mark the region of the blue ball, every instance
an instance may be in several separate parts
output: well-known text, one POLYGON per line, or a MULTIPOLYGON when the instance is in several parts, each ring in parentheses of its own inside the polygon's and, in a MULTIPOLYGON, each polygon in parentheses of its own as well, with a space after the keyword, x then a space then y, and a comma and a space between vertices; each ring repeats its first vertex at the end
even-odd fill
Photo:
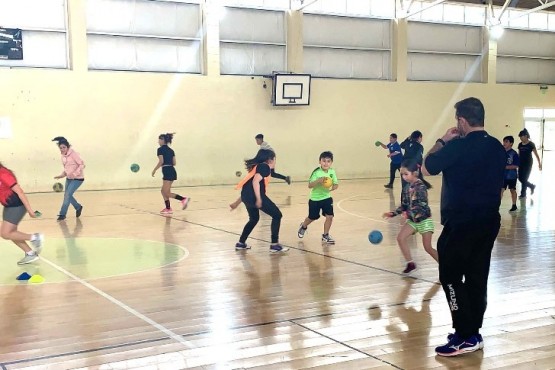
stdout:
POLYGON ((377 230, 374 230, 369 233, 368 238, 371 244, 378 244, 383 240, 383 236, 381 232, 377 230))

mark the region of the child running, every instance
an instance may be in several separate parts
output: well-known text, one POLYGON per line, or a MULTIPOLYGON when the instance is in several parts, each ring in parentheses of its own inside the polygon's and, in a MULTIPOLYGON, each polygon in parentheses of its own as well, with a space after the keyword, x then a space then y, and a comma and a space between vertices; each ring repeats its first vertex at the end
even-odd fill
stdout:
POLYGON ((260 217, 259 211, 261 210, 272 218, 271 225, 271 238, 270 253, 279 253, 288 251, 290 249, 279 244, 279 233, 282 215, 281 211, 271 199, 267 197, 266 192, 267 183, 271 174, 271 170, 275 168, 275 152, 264 149, 260 149, 254 158, 246 160, 245 164, 248 174, 238 185, 241 189, 241 199, 245 206, 249 216, 249 220, 244 227, 238 243, 234 246, 236 250, 246 250, 251 248, 245 243, 248 237, 258 222, 260 217))
POLYGON ((433 248, 431 242, 434 229, 434 224, 431 218, 431 211, 428 202, 427 188, 423 181, 419 178, 420 169, 417 162, 411 158, 402 162, 400 171, 403 179, 408 183, 403 189, 401 199, 401 206, 394 211, 384 213, 383 218, 391 218, 402 213, 406 219, 406 223, 402 227, 397 237, 397 242, 406 261, 406 267, 402 273, 407 275, 415 271, 417 267, 412 259, 409 247, 407 241, 408 237, 417 232, 421 234, 425 251, 438 262, 438 256, 437 251, 433 248))
POLYGON ((10 240, 20 248, 26 255, 16 263, 20 265, 27 264, 37 260, 42 249, 43 235, 38 233, 28 234, 18 231, 18 225, 27 212, 31 218, 37 217, 30 204, 24 192, 18 183, 16 178, 12 171, 5 167, 0 162, 0 203, 4 206, 3 211, 3 219, 0 230, 1 235, 3 239, 10 240), (34 250, 29 247, 26 241, 31 241, 34 250))
POLYGON ((514 136, 507 136, 503 138, 503 145, 506 151, 507 160, 505 170, 504 182, 503 187, 501 190, 501 197, 503 197, 504 190, 508 188, 510 190, 512 202, 512 206, 508 212, 513 212, 517 211, 516 200, 517 202, 517 196, 516 187, 518 175, 519 161, 519 156, 516 151, 512 149, 514 142, 514 136))
POLYGON ((320 210, 325 218, 324 227, 324 232, 322 235, 322 243, 330 245, 336 244, 334 239, 328 234, 332 224, 334 215, 333 208, 333 199, 330 193, 338 188, 338 179, 335 171, 331 166, 333 162, 333 154, 329 150, 321 153, 319 158, 320 166, 313 171, 310 177, 308 186, 311 190, 309 202, 309 212, 308 216, 301 224, 298 231, 298 237, 303 238, 309 225, 320 217, 320 210), (331 178, 331 184, 326 187, 324 183, 331 178))
POLYGON ((190 197, 184 197, 178 194, 172 193, 171 190, 172 183, 177 179, 177 174, 175 168, 176 163, 175 152, 168 145, 172 143, 174 133, 159 134, 159 147, 157 150, 158 162, 152 172, 152 177, 154 177, 157 170, 161 167, 163 176, 163 184, 161 190, 165 205, 165 208, 160 211, 160 214, 165 215, 169 215, 173 214, 169 199, 173 198, 180 201, 183 210, 186 209, 190 200, 190 197))
POLYGON ((385 149, 389 152, 387 156, 391 160, 390 165, 390 179, 388 184, 383 186, 387 189, 393 189, 393 185, 395 178, 395 172, 400 170, 400 166, 403 160, 403 156, 400 144, 397 141, 397 133, 392 133, 389 139, 389 143, 386 145, 380 142, 380 146, 385 149))
POLYGON ((59 148, 61 154, 61 158, 64 170, 60 175, 54 177, 54 179, 59 179, 66 178, 64 190, 64 197, 57 221, 64 221, 70 204, 76 209, 76 217, 79 218, 83 210, 83 206, 75 199, 74 194, 83 183, 84 179, 83 169, 85 168, 85 164, 79 154, 71 148, 71 146, 65 137, 57 137, 52 140, 56 142, 59 148))

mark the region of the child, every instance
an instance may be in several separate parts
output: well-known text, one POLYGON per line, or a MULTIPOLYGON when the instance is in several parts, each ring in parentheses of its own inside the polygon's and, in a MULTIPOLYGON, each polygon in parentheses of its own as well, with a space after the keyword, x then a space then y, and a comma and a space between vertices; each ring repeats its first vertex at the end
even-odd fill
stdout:
POLYGON ((18 231, 18 225, 27 212, 31 218, 38 217, 32 209, 24 192, 19 185, 16 178, 12 172, 0 163, 0 203, 4 206, 3 213, 3 221, 1 225, 0 231, 2 238, 10 240, 25 252, 25 256, 17 263, 20 265, 27 264, 37 260, 42 249, 43 235, 38 233, 28 234, 18 231), (25 241, 30 240, 34 250, 30 248, 25 241))
POLYGON ((407 219, 405 224, 402 227, 397 237, 397 242, 406 261, 406 269, 401 273, 408 275, 416 270, 416 265, 412 259, 409 247, 407 243, 407 238, 417 232, 421 234, 424 248, 428 254, 438 261, 438 256, 437 251, 433 248, 431 243, 434 226, 431 216, 431 211, 428 202, 427 188, 423 181, 419 178, 420 169, 416 161, 411 158, 402 162, 400 171, 403 179, 408 183, 402 190, 401 205, 395 211, 383 213, 383 218, 390 218, 402 214, 407 219))
POLYGON ((64 170, 60 175, 54 177, 54 179, 60 179, 66 177, 64 197, 57 221, 64 221, 70 204, 75 208, 77 219, 82 214, 83 206, 75 199, 74 194, 83 183, 84 181, 84 177, 83 170, 85 167, 84 163, 79 154, 72 149, 67 139, 63 137, 56 137, 51 141, 56 141, 61 154, 61 158, 64 170))
MULTIPOLYGON (((423 139, 422 132, 418 130, 411 132, 411 135, 400 144, 400 147, 405 150, 403 158, 406 160, 410 159, 415 161, 419 166, 422 166, 423 160, 423 153, 424 149, 421 143, 423 139)), ((423 182, 427 189, 431 189, 432 185, 424 179, 421 171, 419 171, 419 177, 423 182)), ((401 177, 402 186, 403 190, 407 183, 403 179, 402 175, 401 177)))
POLYGON ((279 232, 282 215, 282 213, 273 201, 267 197, 266 192, 267 181, 271 175, 271 170, 275 168, 275 152, 264 149, 260 149, 255 157, 244 162, 249 173, 241 182, 238 186, 242 186, 241 193, 241 199, 245 206, 249 216, 249 220, 244 227, 238 243, 234 246, 236 250, 246 250, 251 248, 245 243, 248 237, 258 222, 260 217, 259 210, 260 210, 272 217, 271 226, 271 238, 270 253, 279 253, 288 251, 290 249, 279 244, 279 232))
POLYGON ((525 128, 518 133, 521 141, 518 145, 519 159, 519 168, 518 172, 519 176, 519 180, 521 183, 521 193, 519 197, 521 199, 527 198, 526 197, 527 188, 530 188, 532 196, 537 186, 529 182, 529 179, 533 165, 533 160, 532 153, 534 154, 538 162, 538 167, 541 172, 542 168, 542 164, 535 145, 530 139, 529 131, 525 128))
POLYGON ((310 177, 308 186, 311 190, 309 202, 309 212, 308 216, 301 224, 298 231, 298 237, 303 238, 308 226, 320 217, 320 210, 325 218, 324 227, 324 232, 322 235, 322 242, 330 245, 335 244, 334 239, 328 234, 332 224, 334 215, 333 208, 333 200, 329 192, 338 189, 338 181, 335 170, 331 166, 333 162, 333 154, 329 151, 322 152, 319 158, 320 166, 313 171, 310 177), (330 188, 324 186, 324 182, 326 178, 331 178, 332 184, 330 188))
POLYGON ((395 178, 395 172, 400 170, 400 165, 403 160, 403 156, 400 145, 397 141, 397 133, 392 133, 389 139, 390 143, 386 145, 380 142, 382 148, 387 149, 389 152, 387 156, 391 160, 390 167, 390 179, 388 184, 383 186, 388 189, 393 189, 393 185, 395 178))
POLYGON ((159 147, 157 150, 158 162, 152 172, 152 177, 154 177, 157 170, 162 166, 163 180, 163 184, 161 190, 165 205, 165 208, 160 211, 160 214, 165 215, 169 215, 173 214, 170 204, 169 199, 173 198, 181 202, 182 208, 184 211, 186 209, 190 200, 190 197, 184 197, 178 194, 171 193, 171 188, 172 184, 177 178, 175 167, 176 163, 175 152, 167 145, 172 143, 174 133, 159 134, 159 147))
POLYGON ((517 211, 516 200, 517 202, 517 196, 516 187, 518 175, 519 161, 519 156, 517 153, 512 147, 514 143, 514 136, 507 136, 503 138, 503 145, 506 151, 507 160, 505 170, 505 174, 503 187, 501 190, 501 197, 503 197, 504 190, 508 188, 510 190, 512 201, 512 206, 509 212, 517 211))

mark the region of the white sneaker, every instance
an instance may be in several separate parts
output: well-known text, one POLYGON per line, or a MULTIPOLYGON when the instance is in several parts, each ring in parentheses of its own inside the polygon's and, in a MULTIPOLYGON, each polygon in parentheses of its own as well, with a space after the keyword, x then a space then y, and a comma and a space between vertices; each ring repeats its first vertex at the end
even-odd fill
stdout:
POLYGON ((39 259, 39 257, 37 253, 36 252, 32 252, 34 253, 30 255, 29 254, 25 254, 25 257, 21 259, 21 260, 17 262, 18 265, 22 265, 30 263, 35 261, 39 259))

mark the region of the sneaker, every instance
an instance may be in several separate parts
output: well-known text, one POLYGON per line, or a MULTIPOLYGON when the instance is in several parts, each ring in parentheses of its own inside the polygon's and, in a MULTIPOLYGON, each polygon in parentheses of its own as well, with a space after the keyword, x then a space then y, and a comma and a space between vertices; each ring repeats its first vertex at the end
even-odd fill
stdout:
POLYGON ((383 186, 388 189, 393 189, 393 185, 391 184, 387 184, 383 186))
POLYGON ((235 250, 246 250, 252 248, 245 243, 239 242, 237 242, 235 246, 235 250))
POLYGON ((35 252, 32 254, 25 254, 25 257, 18 261, 17 263, 18 265, 22 265, 30 263, 35 261, 38 260, 39 256, 35 252))
POLYGON ((303 227, 303 225, 301 222, 298 232, 298 236, 299 238, 303 238, 307 230, 307 228, 303 227))
POLYGON ((276 244, 272 244, 270 247, 270 253, 279 253, 286 252, 290 249, 287 247, 285 247, 278 243, 276 244))
POLYGON ((76 210, 76 217, 79 218, 82 212, 83 208, 83 206, 80 207, 80 208, 76 210))
POLYGON ((41 253, 42 249, 42 245, 44 241, 44 235, 39 233, 34 233, 33 236, 33 240, 30 241, 32 246, 34 250, 37 255, 41 253))
POLYGON ((290 176, 286 176, 285 180, 288 185, 292 184, 291 183, 291 178, 290 176))
POLYGON ((328 244, 335 244, 335 240, 328 234, 322 234, 322 242, 328 244))
POLYGON ((517 198, 520 199, 525 199, 526 197, 526 195, 521 195, 517 198))
POLYGON ((182 210, 185 210, 187 208, 188 204, 189 203, 191 198, 187 197, 184 197, 184 199, 180 201, 182 205, 182 210))
POLYGON ((65 215, 58 215, 57 221, 60 222, 58 221, 63 221, 67 218, 66 217, 65 215))
MULTIPOLYGON (((481 334, 477 334, 476 337, 478 341, 479 347, 479 349, 483 349, 484 347, 484 343, 483 338, 481 334)), ((450 341, 454 335, 453 333, 449 333, 447 336, 447 340, 450 341)))
POLYGON ((407 263, 406 267, 403 271, 402 274, 406 275, 410 275, 412 272, 416 271, 417 268, 415 263, 414 262, 411 262, 407 263))
POLYGON ((536 187, 536 185, 531 185, 531 190, 530 188, 531 194, 532 195, 533 195, 536 187))
POLYGON ((160 214, 165 215, 169 215, 173 214, 173 210, 170 208, 165 208, 160 211, 160 214))
POLYGON ((517 210, 517 206, 513 204, 509 211, 510 212, 518 211, 517 210))
POLYGON ((478 338, 474 335, 469 338, 465 340, 459 337, 457 333, 454 333, 445 345, 441 346, 435 348, 436 353, 441 356, 447 356, 447 357, 460 355, 461 354, 473 352, 481 349, 478 338))

